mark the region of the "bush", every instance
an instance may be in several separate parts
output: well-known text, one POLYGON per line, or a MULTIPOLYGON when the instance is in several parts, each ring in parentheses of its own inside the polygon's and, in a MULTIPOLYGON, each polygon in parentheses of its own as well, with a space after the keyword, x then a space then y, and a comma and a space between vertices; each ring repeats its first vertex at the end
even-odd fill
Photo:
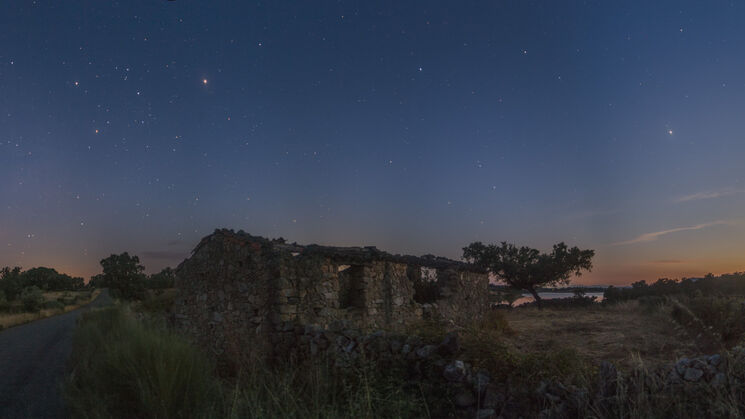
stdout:
POLYGON ((30 286, 23 289, 20 296, 22 306, 25 311, 32 312, 38 312, 42 307, 44 303, 44 298, 42 292, 39 288, 34 286, 30 286))
POLYGON ((0 311, 8 311, 10 308, 10 304, 6 298, 5 294, 1 289, 0 291, 0 311))

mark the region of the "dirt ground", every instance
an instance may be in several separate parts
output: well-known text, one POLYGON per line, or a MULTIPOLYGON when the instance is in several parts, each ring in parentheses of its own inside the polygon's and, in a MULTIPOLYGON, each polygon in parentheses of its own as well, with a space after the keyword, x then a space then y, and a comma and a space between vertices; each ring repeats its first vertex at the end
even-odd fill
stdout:
POLYGON ((627 366, 641 358, 649 366, 669 363, 683 356, 690 357, 702 354, 709 350, 705 342, 696 342, 696 336, 691 336, 673 320, 664 308, 653 312, 640 306, 634 301, 606 307, 602 306, 590 308, 555 309, 519 308, 502 311, 515 335, 506 338, 509 345, 520 351, 533 352, 550 351, 560 349, 573 349, 582 357, 598 363, 602 360, 608 360, 620 366, 627 366))

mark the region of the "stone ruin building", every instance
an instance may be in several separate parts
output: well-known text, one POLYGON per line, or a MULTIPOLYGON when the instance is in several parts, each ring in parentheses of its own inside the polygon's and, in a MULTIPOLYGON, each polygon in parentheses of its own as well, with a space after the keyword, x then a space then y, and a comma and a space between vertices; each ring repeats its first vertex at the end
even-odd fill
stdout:
POLYGON ((368 333, 378 330, 401 332, 425 318, 438 318, 454 324, 465 324, 478 318, 488 309, 488 275, 470 264, 433 256, 418 257, 393 255, 371 247, 337 247, 290 244, 281 239, 272 240, 230 230, 217 230, 199 243, 191 256, 179 265, 176 271, 176 286, 179 292, 174 308, 173 320, 203 347, 209 348, 218 356, 231 358, 245 352, 247 348, 264 354, 276 352, 281 345, 281 333, 303 325, 320 329, 337 328, 352 328, 368 333))

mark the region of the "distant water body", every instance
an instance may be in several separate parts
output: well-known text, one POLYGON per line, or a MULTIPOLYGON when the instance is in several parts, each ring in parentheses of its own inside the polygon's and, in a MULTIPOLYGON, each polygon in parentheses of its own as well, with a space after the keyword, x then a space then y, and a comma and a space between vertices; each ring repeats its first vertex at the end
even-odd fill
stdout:
MULTIPOLYGON (((539 292, 538 294, 543 300, 562 298, 569 298, 574 296, 574 293, 570 292, 539 292)), ((533 302, 534 300, 533 296, 529 294, 523 294, 523 296, 517 300, 515 302, 513 305, 516 306, 521 304, 533 302)), ((598 302, 603 300, 603 292, 589 292, 584 294, 589 297, 597 297, 596 300, 598 302)))

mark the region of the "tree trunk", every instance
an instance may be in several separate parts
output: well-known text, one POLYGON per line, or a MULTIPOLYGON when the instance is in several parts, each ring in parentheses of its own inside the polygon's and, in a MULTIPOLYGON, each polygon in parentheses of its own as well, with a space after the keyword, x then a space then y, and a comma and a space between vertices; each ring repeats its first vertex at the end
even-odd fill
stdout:
POLYGON ((539 309, 540 310, 542 310, 542 301, 540 297, 533 287, 527 290, 532 294, 539 309))

